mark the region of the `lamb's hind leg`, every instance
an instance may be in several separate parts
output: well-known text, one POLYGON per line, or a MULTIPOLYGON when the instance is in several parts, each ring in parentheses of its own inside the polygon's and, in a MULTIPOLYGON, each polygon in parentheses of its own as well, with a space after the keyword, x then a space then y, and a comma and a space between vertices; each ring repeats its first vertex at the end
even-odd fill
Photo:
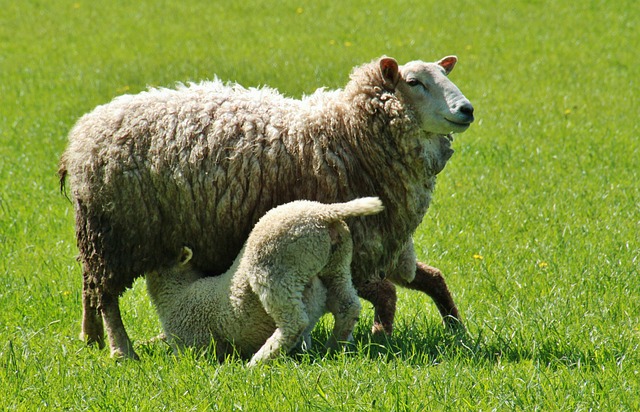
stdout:
POLYGON ((111 356, 115 358, 124 358, 139 359, 133 348, 132 342, 129 338, 123 323, 119 307, 119 297, 104 294, 101 301, 101 311, 110 344, 111 356))
POLYGON ((271 360, 282 354, 288 353, 296 344, 302 336, 310 323, 302 297, 306 283, 300 280, 305 278, 299 274, 291 273, 276 273, 272 269, 268 275, 250 276, 252 290, 259 298, 266 312, 274 321, 276 329, 259 350, 252 357, 249 366, 254 366, 259 363, 271 360), (268 279, 265 283, 264 279, 268 279))
POLYGON ((351 341, 353 330, 359 318, 361 307, 357 292, 353 284, 350 267, 352 258, 352 242, 346 226, 337 226, 330 232, 333 244, 331 256, 328 263, 322 271, 320 278, 327 289, 327 309, 333 314, 335 323, 332 335, 326 346, 333 351, 338 348, 341 342, 351 341))
POLYGON ((348 272, 346 275, 340 275, 333 277, 330 281, 325 283, 327 287, 327 307, 334 317, 334 327, 332 335, 327 345, 327 349, 334 350, 339 347, 341 342, 348 342, 353 340, 352 334, 360 315, 361 305, 356 291, 352 283, 351 277, 348 272))
POLYGON ((294 311, 287 313, 269 313, 274 319, 277 327, 273 334, 267 340, 263 345, 252 357, 248 366, 254 366, 260 363, 271 360, 282 354, 288 353, 296 344, 302 336, 309 323, 308 318, 305 312, 301 311, 294 311))

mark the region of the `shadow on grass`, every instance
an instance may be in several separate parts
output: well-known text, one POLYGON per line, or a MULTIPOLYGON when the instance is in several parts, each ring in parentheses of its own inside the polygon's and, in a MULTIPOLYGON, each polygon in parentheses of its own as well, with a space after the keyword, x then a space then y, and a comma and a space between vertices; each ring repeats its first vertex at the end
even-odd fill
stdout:
POLYGON ((537 337, 540 341, 532 341, 530 337, 517 332, 492 330, 488 328, 474 328, 474 332, 447 329, 441 325, 433 325, 426 328, 422 324, 420 328, 400 325, 391 336, 373 336, 365 331, 354 336, 356 350, 360 356, 389 362, 394 361, 418 365, 434 365, 451 361, 474 364, 530 362, 537 365, 553 368, 584 368, 591 369, 599 367, 604 363, 612 362, 619 363, 625 358, 625 354, 612 349, 596 350, 592 348, 583 348, 571 345, 558 336, 537 337))
MULTIPOLYGON (((626 355, 612 350, 596 350, 589 348, 581 348, 570 345, 558 336, 537 337, 538 341, 532 340, 531 336, 517 332, 504 330, 495 330, 488 327, 474 327, 471 333, 463 329, 451 330, 440 324, 402 325, 397 326, 392 336, 380 335, 373 335, 364 327, 356 329, 353 342, 347 345, 344 351, 335 356, 348 356, 386 362, 400 361, 407 364, 426 366, 449 362, 483 365, 489 364, 529 362, 541 366, 553 368, 584 368, 591 369, 608 362, 621 362, 626 355)), ((302 363, 310 363, 334 357, 323 349, 331 330, 325 326, 320 326, 312 333, 313 345, 309 351, 290 354, 289 358, 302 363)), ((173 352, 169 345, 164 341, 153 339, 136 345, 136 349, 141 356, 170 356, 173 352)), ((204 358, 213 363, 218 363, 211 348, 194 355, 204 358)), ((244 363, 248 359, 242 359, 237 354, 227 357, 226 362, 237 362, 244 363)))

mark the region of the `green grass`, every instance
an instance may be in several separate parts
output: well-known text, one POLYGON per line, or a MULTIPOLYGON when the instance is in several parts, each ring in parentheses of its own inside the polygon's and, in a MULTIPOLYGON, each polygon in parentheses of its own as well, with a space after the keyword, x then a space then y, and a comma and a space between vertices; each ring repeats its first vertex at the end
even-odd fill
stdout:
MULTIPOLYGON (((352 410, 404 411, 427 410, 640 410, 640 160, 637 46, 640 39, 640 4, 634 0, 573 2, 533 0, 392 1, 373 6, 368 2, 217 1, 17 1, 0 0, 0 341, 0 410, 68 409, 77 410, 352 410), (70 128, 80 115, 122 93, 134 93, 147 88, 218 76, 250 86, 268 84, 292 96, 345 84, 350 68, 386 53, 403 62, 413 59, 432 60, 454 53, 461 59, 451 77, 476 106, 477 122, 454 142, 456 154, 441 176, 432 206, 415 236, 419 257, 443 270, 470 332, 466 338, 447 335, 428 296, 400 290, 396 334, 383 344, 369 342, 372 307, 365 303, 353 353, 327 358, 314 353, 251 369, 234 360, 222 365, 190 354, 175 359, 164 345, 142 343, 159 332, 159 324, 140 281, 122 298, 124 321, 143 359, 139 362, 114 362, 106 352, 85 347, 79 339, 81 273, 75 258, 72 206, 59 194, 55 171, 70 128)), ((313 334, 317 340, 327 336, 330 320, 326 318, 313 334)))

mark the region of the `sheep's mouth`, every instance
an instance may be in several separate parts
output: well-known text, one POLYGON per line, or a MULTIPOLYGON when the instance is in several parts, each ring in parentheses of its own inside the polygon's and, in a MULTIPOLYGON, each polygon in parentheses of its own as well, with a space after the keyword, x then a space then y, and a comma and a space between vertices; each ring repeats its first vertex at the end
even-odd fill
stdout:
POLYGON ((448 123, 457 127, 457 128, 461 128, 465 129, 469 127, 471 124, 472 120, 470 121, 463 122, 451 120, 447 118, 444 119, 448 122, 448 123))

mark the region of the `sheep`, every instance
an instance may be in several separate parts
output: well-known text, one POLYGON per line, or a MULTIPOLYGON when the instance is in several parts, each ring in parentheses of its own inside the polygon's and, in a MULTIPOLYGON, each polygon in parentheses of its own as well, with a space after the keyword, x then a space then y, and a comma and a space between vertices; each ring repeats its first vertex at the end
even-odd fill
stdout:
POLYGON ((353 240, 352 278, 359 295, 374 305, 373 333, 392 333, 396 299, 394 284, 425 292, 433 299, 447 325, 459 325, 459 313, 440 270, 416 261, 412 236, 427 211, 437 177, 453 153, 451 133, 463 133, 473 121, 473 106, 447 77, 458 60, 450 55, 433 64, 415 60, 400 67, 394 58, 384 57, 354 68, 344 89, 318 91, 301 99, 286 98, 271 87, 248 88, 215 80, 121 96, 81 117, 70 132, 68 145, 61 157, 58 175, 62 191, 68 178, 75 211, 76 235, 83 276, 83 310, 82 335, 88 344, 104 345, 104 320, 112 356, 137 357, 120 316, 119 297, 139 276, 169 265, 185 244, 194 251, 192 266, 207 275, 221 274, 229 267, 258 218, 277 205, 301 199, 330 203, 377 195, 385 205, 385 211, 366 220, 353 219, 348 222, 353 240))
POLYGON ((332 338, 328 346, 334 350, 340 341, 349 340, 359 315, 361 307, 350 273, 352 241, 344 218, 374 214, 382 211, 382 204, 377 197, 352 200, 346 203, 328 204, 302 200, 291 202, 268 211, 256 224, 230 269, 220 276, 204 277, 188 264, 193 254, 186 246, 178 263, 168 269, 152 272, 146 276, 148 292, 160 318, 165 335, 177 352, 189 345, 202 349, 214 342, 216 355, 220 361, 235 351, 244 357, 252 356, 250 365, 273 359, 280 353, 288 353, 303 337, 307 348, 310 343, 309 332, 325 312, 330 310, 335 320, 332 338))

